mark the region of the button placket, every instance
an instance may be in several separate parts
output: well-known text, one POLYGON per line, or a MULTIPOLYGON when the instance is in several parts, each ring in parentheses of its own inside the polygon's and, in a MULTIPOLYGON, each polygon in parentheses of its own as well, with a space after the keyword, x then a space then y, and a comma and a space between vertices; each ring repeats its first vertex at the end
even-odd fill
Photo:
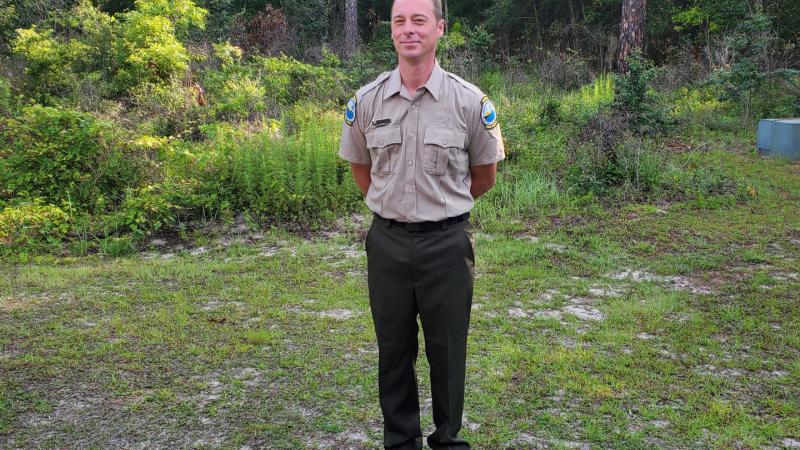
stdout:
POLYGON ((405 203, 406 215, 412 222, 416 220, 417 208, 417 197, 414 192, 416 171, 415 162, 417 158, 418 150, 418 144, 417 133, 419 122, 418 106, 416 100, 411 102, 410 109, 414 113, 407 116, 408 134, 409 139, 407 139, 408 145, 406 149, 408 157, 408 168, 406 171, 405 181, 406 201, 405 203))

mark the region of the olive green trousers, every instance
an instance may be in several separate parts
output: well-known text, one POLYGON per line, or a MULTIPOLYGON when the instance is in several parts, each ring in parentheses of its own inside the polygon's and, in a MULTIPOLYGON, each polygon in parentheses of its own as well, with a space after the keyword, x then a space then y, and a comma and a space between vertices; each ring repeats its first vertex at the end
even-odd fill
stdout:
POLYGON ((368 233, 365 243, 368 259, 368 279, 370 304, 379 350, 379 400, 384 419, 384 447, 394 449, 422 449, 422 439, 416 367, 418 351, 418 315, 423 329, 426 355, 430 368, 433 419, 436 429, 426 440, 432 449, 470 449, 469 443, 457 437, 462 425, 464 397, 467 338, 474 284, 474 241, 465 221, 430 231, 411 231, 376 216, 368 233))

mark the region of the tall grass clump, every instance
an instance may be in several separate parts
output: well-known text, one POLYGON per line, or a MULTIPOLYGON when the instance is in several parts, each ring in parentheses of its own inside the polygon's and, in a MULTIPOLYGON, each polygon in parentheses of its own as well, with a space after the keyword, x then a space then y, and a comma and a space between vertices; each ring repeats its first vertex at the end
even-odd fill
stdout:
POLYGON ((536 216, 548 213, 566 205, 570 202, 568 194, 560 190, 552 178, 537 172, 521 170, 510 170, 499 172, 496 186, 475 204, 474 211, 477 221, 484 225, 495 225, 513 219, 532 218, 536 216))
POLYGON ((236 145, 231 146, 218 142, 212 142, 211 147, 222 145, 226 166, 222 169, 226 172, 220 179, 229 181, 228 201, 235 210, 244 210, 270 221, 312 225, 333 219, 335 215, 353 208, 360 202, 361 196, 349 173, 349 167, 337 156, 341 122, 339 112, 324 111, 310 104, 299 104, 289 110, 282 120, 280 134, 273 131, 258 133, 236 145))
POLYGON ((613 104, 615 99, 615 81, 613 76, 605 74, 598 77, 591 83, 583 86, 578 89, 565 93, 560 100, 560 111, 561 117, 565 120, 581 124, 584 123, 604 108, 613 104))

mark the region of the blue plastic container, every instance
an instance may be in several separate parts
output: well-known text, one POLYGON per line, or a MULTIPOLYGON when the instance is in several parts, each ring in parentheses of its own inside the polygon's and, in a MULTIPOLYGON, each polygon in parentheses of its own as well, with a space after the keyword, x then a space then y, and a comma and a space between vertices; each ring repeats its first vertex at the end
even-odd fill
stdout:
POLYGON ((763 154, 773 155, 789 159, 793 161, 800 160, 800 118, 792 119, 766 119, 759 122, 757 137, 757 146, 763 154))

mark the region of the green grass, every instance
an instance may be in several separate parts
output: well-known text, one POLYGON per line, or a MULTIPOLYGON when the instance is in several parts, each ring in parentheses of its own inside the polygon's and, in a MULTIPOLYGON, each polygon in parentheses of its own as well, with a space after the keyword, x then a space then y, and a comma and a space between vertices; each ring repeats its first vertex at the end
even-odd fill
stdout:
MULTIPOLYGON (((711 165, 757 190, 755 198, 633 205, 609 210, 568 198, 537 174, 506 174, 515 181, 499 187, 476 205, 478 261, 469 348, 464 436, 478 448, 572 448, 583 443, 598 448, 755 448, 784 445, 784 439, 800 437, 800 270, 800 182, 797 165, 716 147, 682 156, 698 164, 711 165), (601 320, 584 319, 585 314, 599 314, 601 320)), ((197 235, 197 243, 211 249, 208 253, 177 252, 174 257, 34 256, 26 264, 5 260, 0 267, 0 436, 3 448, 129 446, 199 448, 380 448, 381 425, 376 376, 377 357, 366 289, 366 259, 361 251, 366 222, 341 223, 337 232, 302 237, 274 229, 246 240, 197 235)), ((420 336, 420 398, 430 398, 428 369, 420 336)), ((430 406, 423 406, 423 428, 431 429, 430 406)), ((125 253, 109 243, 106 254, 125 253)))

